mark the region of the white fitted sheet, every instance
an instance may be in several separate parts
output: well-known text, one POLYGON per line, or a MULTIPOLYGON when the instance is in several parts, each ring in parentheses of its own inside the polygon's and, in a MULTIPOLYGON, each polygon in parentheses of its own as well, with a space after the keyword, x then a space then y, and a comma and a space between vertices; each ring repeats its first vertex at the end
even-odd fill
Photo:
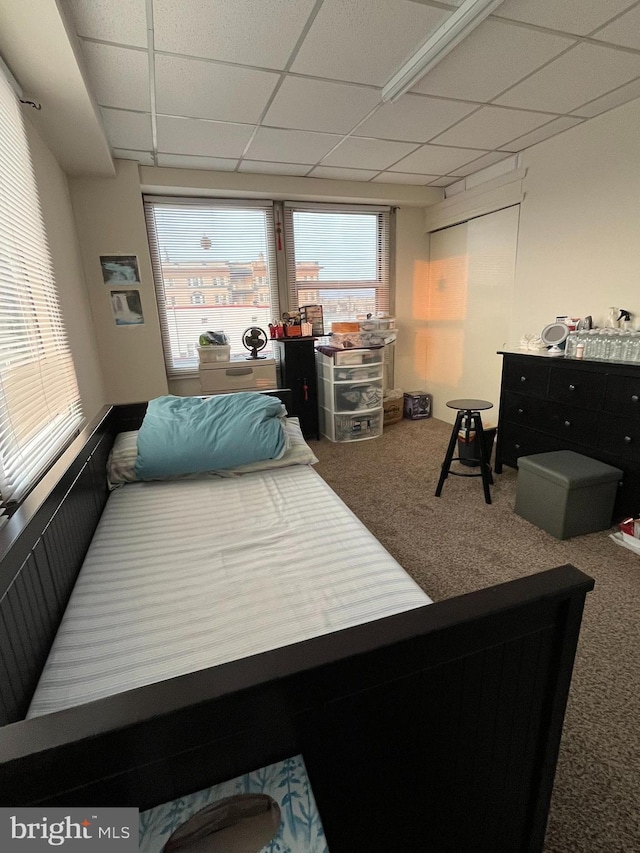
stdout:
POLYGON ((432 602, 312 468, 297 466, 233 478, 128 484, 110 495, 30 706, 28 717, 41 715, 428 604, 432 602))

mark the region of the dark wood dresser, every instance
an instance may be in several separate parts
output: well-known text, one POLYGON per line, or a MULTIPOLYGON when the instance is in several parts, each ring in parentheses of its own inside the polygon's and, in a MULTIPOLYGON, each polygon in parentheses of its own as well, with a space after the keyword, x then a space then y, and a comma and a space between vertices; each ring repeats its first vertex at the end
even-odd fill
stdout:
POLYGON ((292 389, 292 404, 288 414, 299 418, 302 432, 305 438, 320 439, 317 382, 315 358, 315 337, 293 337, 292 338, 274 339, 273 343, 280 349, 280 358, 281 386, 292 389))
POLYGON ((614 509, 614 521, 629 516, 640 517, 640 365, 571 359, 521 351, 517 352, 501 352, 503 364, 495 469, 500 474, 504 465, 517 467, 517 457, 556 450, 571 450, 615 466, 625 471, 614 509))

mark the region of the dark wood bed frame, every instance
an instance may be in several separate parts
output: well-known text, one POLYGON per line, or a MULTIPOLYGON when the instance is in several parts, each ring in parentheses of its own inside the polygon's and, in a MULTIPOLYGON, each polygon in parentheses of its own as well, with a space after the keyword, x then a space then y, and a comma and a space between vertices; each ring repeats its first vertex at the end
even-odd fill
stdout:
POLYGON ((594 581, 569 565, 380 620, 33 719, 23 719, 83 559, 108 496, 104 466, 116 432, 139 427, 146 404, 111 407, 81 433, 0 533, 0 805, 132 805, 142 810, 299 753, 305 760, 331 852, 532 853, 542 849, 561 732, 585 597, 594 581))

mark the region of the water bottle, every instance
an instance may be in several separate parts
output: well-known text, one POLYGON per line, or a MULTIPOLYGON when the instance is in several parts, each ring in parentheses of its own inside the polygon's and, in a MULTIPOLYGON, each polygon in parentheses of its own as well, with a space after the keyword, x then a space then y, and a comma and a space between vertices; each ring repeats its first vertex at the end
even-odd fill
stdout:
POLYGON ((609 359, 612 361, 621 361, 621 357, 624 341, 625 332, 617 332, 612 337, 611 345, 609 355, 609 359))
POLYGON ((576 354, 576 348, 581 334, 573 330, 569 335, 566 341, 565 348, 565 358, 574 358, 576 354))

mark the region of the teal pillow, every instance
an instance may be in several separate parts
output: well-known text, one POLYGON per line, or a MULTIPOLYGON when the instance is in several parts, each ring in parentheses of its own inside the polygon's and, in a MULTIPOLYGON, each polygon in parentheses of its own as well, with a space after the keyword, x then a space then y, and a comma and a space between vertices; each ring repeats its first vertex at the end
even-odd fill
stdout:
POLYGON ((287 411, 279 399, 252 392, 207 397, 193 397, 163 396, 150 401, 137 440, 136 477, 142 481, 229 468, 268 459, 279 458, 286 450, 286 437, 283 419, 287 411))

